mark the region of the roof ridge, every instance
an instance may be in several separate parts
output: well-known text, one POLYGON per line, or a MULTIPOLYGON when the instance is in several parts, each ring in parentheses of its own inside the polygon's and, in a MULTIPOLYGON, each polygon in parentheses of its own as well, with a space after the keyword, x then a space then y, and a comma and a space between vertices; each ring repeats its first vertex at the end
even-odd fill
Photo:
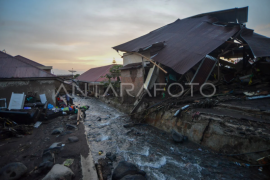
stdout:
MULTIPOLYGON (((23 63, 31 66, 46 73, 53 76, 53 77, 57 77, 55 75, 47 72, 43 70, 32 65, 31 64, 18 59, 11 55, 7 53, 5 53, 6 55, 10 56, 15 59, 23 63)), ((1 52, 3 53, 5 52, 1 52)))
POLYGON ((30 59, 20 55, 15 55, 17 56, 13 56, 17 59, 16 57, 21 57, 32 62, 36 63, 40 65, 45 66, 45 65, 39 63, 30 59))

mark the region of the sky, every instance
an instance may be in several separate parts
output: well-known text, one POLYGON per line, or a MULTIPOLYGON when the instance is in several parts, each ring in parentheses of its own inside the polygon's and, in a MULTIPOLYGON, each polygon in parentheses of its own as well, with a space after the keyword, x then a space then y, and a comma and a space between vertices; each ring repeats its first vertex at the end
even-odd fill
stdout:
POLYGON ((181 19, 198 14, 214 11, 239 7, 249 6, 249 14, 247 27, 255 30, 258 33, 270 37, 270 16, 269 12, 270 0, 190 0, 186 1, 180 0, 150 0, 146 1, 138 0, 41 0, 0 0, 0 50, 6 50, 7 53, 13 56, 20 55, 40 63, 47 66, 53 66, 53 74, 69 74, 68 70, 73 69, 80 74, 91 68, 111 64, 114 57, 117 63, 122 64, 123 61, 121 57, 112 47, 126 42, 148 33, 153 30, 165 25, 174 22, 177 18, 181 19))

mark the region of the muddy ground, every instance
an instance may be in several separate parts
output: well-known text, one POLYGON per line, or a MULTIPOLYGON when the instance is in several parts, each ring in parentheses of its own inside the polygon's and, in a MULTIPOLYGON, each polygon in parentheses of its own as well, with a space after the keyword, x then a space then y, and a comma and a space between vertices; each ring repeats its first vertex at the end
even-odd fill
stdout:
POLYGON ((39 180, 43 178, 46 174, 35 173, 34 168, 38 166, 42 161, 42 154, 44 150, 50 147, 53 143, 58 142, 65 145, 59 153, 55 155, 55 164, 61 164, 67 159, 74 159, 73 164, 69 168, 74 172, 75 176, 74 180, 78 180, 82 178, 81 167, 81 159, 80 155, 87 157, 89 153, 89 147, 86 140, 85 131, 84 125, 81 122, 78 126, 78 130, 69 130, 65 127, 67 123, 76 123, 77 121, 68 120, 68 116, 60 116, 56 118, 48 121, 43 122, 38 128, 34 128, 31 132, 31 135, 25 135, 21 138, 13 137, 6 138, 2 137, 0 140, 0 168, 11 162, 20 162, 24 164, 28 169, 26 175, 20 179, 25 180, 39 180), (63 133, 59 135, 51 135, 52 130, 59 127, 63 127, 64 129, 63 133), (77 142, 69 143, 68 138, 71 136, 77 136, 80 140, 77 142))

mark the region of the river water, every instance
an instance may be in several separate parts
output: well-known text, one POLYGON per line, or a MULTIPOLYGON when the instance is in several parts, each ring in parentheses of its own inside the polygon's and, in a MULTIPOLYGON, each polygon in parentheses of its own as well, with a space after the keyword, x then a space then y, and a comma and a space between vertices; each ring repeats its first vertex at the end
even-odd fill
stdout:
POLYGON ((185 142, 181 144, 174 143, 169 133, 165 132, 146 124, 136 126, 129 128, 124 128, 123 125, 134 121, 126 114, 121 112, 105 103, 94 98, 88 99, 80 98, 76 97, 74 103, 81 106, 86 105, 90 106, 90 109, 86 111, 85 128, 90 147, 94 161, 97 162, 99 158, 104 158, 106 153, 109 152, 116 154, 116 162, 112 163, 115 169, 119 161, 124 160, 128 161, 137 165, 137 167, 146 172, 148 180, 176 180, 219 179, 268 179, 266 175, 262 172, 258 171, 258 167, 247 168, 238 166, 232 163, 236 160, 229 160, 191 142, 185 142), (103 154, 99 155, 99 151, 103 151, 103 154))

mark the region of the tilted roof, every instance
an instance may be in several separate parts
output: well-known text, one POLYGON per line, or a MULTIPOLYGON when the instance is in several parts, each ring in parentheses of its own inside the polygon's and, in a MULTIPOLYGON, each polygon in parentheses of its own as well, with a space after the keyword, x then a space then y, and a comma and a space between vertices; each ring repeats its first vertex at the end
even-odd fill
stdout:
POLYGON ((180 74, 184 74, 186 72, 208 54, 214 50, 221 45, 236 33, 239 29, 239 27, 228 27, 212 24, 218 20, 209 16, 204 16, 202 17, 188 18, 181 20, 179 19, 174 22, 151 32, 145 35, 135 39, 123 44, 113 47, 113 49, 128 52, 137 52, 144 48, 151 46, 153 44, 160 42, 164 42, 165 46, 162 50, 157 53, 152 59, 171 68, 180 74))

